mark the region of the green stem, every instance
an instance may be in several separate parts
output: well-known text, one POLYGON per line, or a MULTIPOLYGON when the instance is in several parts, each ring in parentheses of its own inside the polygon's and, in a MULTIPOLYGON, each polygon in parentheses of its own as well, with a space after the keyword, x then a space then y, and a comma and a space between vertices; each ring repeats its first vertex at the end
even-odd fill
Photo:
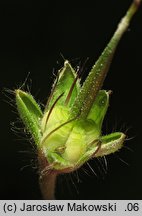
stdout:
POLYGON ((77 98, 76 99, 71 111, 71 117, 74 117, 80 114, 80 118, 86 118, 95 100, 97 95, 103 84, 105 78, 109 69, 110 64, 117 46, 119 42, 125 31, 126 31, 133 16, 136 12, 140 6, 141 0, 135 0, 131 5, 126 14, 120 22, 117 29, 114 34, 110 41, 99 58, 96 63, 93 67, 85 81, 77 98))

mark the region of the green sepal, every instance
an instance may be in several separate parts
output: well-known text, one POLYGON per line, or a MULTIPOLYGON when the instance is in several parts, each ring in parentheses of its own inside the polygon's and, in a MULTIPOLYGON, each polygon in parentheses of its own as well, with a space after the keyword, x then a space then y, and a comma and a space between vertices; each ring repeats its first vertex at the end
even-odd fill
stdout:
POLYGON ((60 170, 66 168, 70 168, 71 166, 71 165, 68 161, 58 154, 53 152, 48 156, 48 163, 49 161, 52 165, 53 163, 53 168, 57 170, 60 170))
POLYGON ((32 136, 36 144, 38 145, 41 138, 40 127, 40 120, 42 116, 42 112, 39 106, 36 102, 32 95, 19 89, 15 91, 16 95, 16 103, 19 114, 26 127, 26 128, 28 131, 32 136))
POLYGON ((89 119, 93 120, 96 124, 98 129, 101 130, 102 125, 103 121, 104 118, 108 108, 109 102, 109 92, 108 92, 104 90, 100 90, 94 103, 87 117, 87 119, 89 119))
POLYGON ((99 150, 95 156, 96 157, 108 155, 117 151, 122 148, 122 146, 126 137, 126 135, 124 133, 120 132, 115 132, 110 134, 109 134, 101 137, 101 142, 102 142, 100 150, 99 150))
MULTIPOLYGON (((45 111, 50 109, 53 104, 58 97, 62 94, 63 94, 61 98, 59 99, 58 104, 58 105, 62 105, 65 104, 66 99, 68 94, 69 94, 70 89, 74 81, 77 76, 77 74, 68 61, 66 60, 64 63, 64 67, 59 71, 56 79, 53 85, 53 88, 51 93, 50 100, 45 109, 45 111)), ((68 106, 71 106, 73 103, 77 95, 80 90, 80 85, 78 77, 77 80, 75 84, 72 92, 69 99, 68 106)))
POLYGON ((71 114, 72 118, 76 116, 80 115, 80 118, 86 118, 94 102, 95 101, 99 91, 102 87, 103 83, 108 72, 115 52, 118 44, 123 35, 127 29, 131 20, 131 19, 137 10, 141 2, 141 0, 134 0, 132 4, 128 10, 126 14, 120 22, 114 34, 109 42, 98 59, 95 64, 92 68, 83 84, 79 93, 72 107, 71 114))
POLYGON ((99 139, 94 140, 94 142, 92 142, 92 145, 89 145, 87 150, 86 152, 80 159, 77 163, 76 166, 78 167, 82 166, 85 162, 92 158, 97 157, 101 157, 107 155, 108 155, 117 151, 121 148, 124 142, 126 135, 124 133, 120 132, 116 132, 108 135, 103 136, 99 139))

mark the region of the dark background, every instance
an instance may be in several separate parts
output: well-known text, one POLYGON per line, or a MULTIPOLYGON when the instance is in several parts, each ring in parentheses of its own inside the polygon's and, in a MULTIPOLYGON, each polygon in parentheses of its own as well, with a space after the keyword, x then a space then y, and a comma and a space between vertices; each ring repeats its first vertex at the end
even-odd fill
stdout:
MULTIPOLYGON (((52 82, 54 78, 53 70, 55 74, 62 66, 64 61, 63 56, 71 62, 73 66, 82 65, 88 56, 89 58, 84 68, 83 80, 109 40, 113 33, 120 19, 124 14, 132 0, 119 1, 95 1, 86 0, 88 1, 48 1, 36 4, 30 1, 17 3, 14 1, 0 5, 0 110, 0 118, 1 126, 0 135, 1 139, 0 144, 0 163, 1 167, 0 174, 0 199, 42 199, 38 185, 38 177, 36 169, 31 168, 36 165, 34 151, 24 135, 11 130, 12 126, 10 124, 17 121, 18 116, 14 107, 14 95, 6 91, 5 89, 13 90, 22 85, 28 74, 30 72, 27 84, 38 101, 45 104, 46 100, 49 95, 52 82)), ((61 176, 58 182, 57 193, 57 199, 142 199, 142 189, 141 185, 142 181, 142 143, 141 139, 142 133, 141 120, 141 88, 142 56, 141 58, 142 42, 142 13, 141 8, 132 21, 130 27, 124 36, 119 45, 109 72, 104 84, 104 89, 109 89, 113 90, 113 95, 111 96, 110 105, 104 124, 103 133, 108 133, 116 130, 126 132, 130 140, 125 142, 125 145, 121 151, 107 157, 108 167, 106 174, 103 168, 103 164, 96 160, 90 162, 91 166, 97 174, 96 177, 87 165, 78 172, 81 182, 77 183, 76 174, 61 176), (86 170, 89 174, 85 174, 86 170)))

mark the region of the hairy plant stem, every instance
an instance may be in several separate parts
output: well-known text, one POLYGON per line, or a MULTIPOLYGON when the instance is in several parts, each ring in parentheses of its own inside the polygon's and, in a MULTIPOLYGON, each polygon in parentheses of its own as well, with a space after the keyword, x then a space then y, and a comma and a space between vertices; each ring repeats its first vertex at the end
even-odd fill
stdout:
POLYGON ((46 173, 48 174, 43 174, 45 175, 41 177, 39 181, 40 185, 41 192, 43 197, 43 199, 48 200, 55 200, 55 190, 56 180, 57 174, 53 173, 46 173))
POLYGON ((43 198, 43 199, 48 200, 54 200, 55 198, 55 188, 56 184, 57 172, 56 172, 52 170, 51 171, 48 163, 47 160, 43 154, 39 151, 38 155, 39 167, 39 182, 41 191, 43 198))
POLYGON ((55 198, 55 190, 56 180, 57 174, 53 173, 45 173, 47 174, 43 174, 45 175, 41 177, 40 182, 40 187, 43 199, 48 200, 54 200, 55 198))

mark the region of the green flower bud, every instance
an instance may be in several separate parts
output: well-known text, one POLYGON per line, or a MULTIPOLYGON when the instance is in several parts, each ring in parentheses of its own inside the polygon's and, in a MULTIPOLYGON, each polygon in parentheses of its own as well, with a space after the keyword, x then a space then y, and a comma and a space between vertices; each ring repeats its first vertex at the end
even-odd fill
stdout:
POLYGON ((44 114, 42 114, 39 106, 31 95, 21 90, 16 90, 16 102, 20 115, 24 122, 28 130, 32 135, 38 148, 43 154, 46 159, 51 166, 51 168, 62 172, 66 169, 71 170, 75 170, 92 157, 101 156, 112 153, 119 149, 124 140, 125 135, 121 133, 115 134, 117 133, 112 134, 108 140, 109 135, 103 137, 101 129, 103 120, 105 116, 109 103, 109 92, 104 90, 100 90, 86 118, 80 118, 79 114, 75 118, 71 118, 71 113, 74 102, 81 88, 78 79, 76 79, 77 75, 71 66, 68 61, 65 61, 64 67, 59 73, 57 82, 51 97, 50 101, 46 107, 44 114), (66 101, 69 94, 71 94, 67 105, 66 101), (74 89, 71 88, 74 84, 74 89), (96 151, 100 148, 98 152, 96 151), (72 93, 70 90, 72 89, 72 93))
MULTIPOLYGON (((131 19, 138 8, 141 1, 139 0, 135 0, 124 17, 119 24, 117 29, 110 41, 93 67, 82 86, 80 84, 80 80, 77 74, 68 61, 65 61, 64 66, 59 72, 57 77, 53 85, 50 97, 46 105, 43 114, 39 106, 30 94, 21 90, 16 90, 16 103, 21 118, 36 143, 39 154, 39 164, 47 170, 48 169, 57 173, 68 172, 73 171, 82 166, 85 162, 94 157, 101 157, 118 151, 122 146, 125 139, 125 134, 118 132, 103 136, 102 133, 102 124, 109 105, 109 95, 110 91, 101 90, 105 78, 109 69, 116 48, 122 36, 128 27, 131 19)), ((54 174, 52 178, 55 182, 54 174)))

